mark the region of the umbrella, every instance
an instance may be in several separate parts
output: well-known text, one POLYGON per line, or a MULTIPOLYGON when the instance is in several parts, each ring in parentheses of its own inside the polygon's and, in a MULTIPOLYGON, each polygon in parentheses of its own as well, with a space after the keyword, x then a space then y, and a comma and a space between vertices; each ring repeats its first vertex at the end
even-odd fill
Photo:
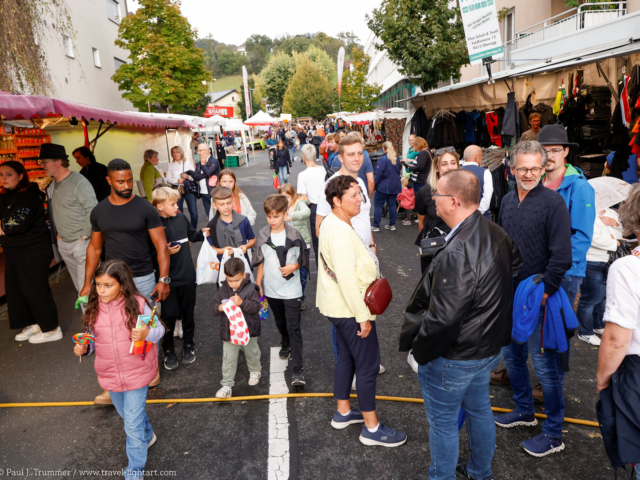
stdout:
POLYGON ((604 209, 617 204, 627 199, 631 185, 624 181, 613 177, 597 177, 588 181, 595 190, 595 202, 596 212, 599 212, 604 209))

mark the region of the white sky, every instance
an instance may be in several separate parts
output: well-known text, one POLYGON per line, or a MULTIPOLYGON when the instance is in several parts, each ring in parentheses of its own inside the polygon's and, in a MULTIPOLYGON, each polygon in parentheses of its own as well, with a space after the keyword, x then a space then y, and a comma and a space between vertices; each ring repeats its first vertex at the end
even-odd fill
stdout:
MULTIPOLYGON (((341 31, 353 31, 364 45, 369 33, 364 16, 381 5, 381 0, 328 0, 318 3, 296 0, 247 0, 235 2, 219 0, 182 0, 182 12, 197 31, 200 38, 206 37, 210 32, 216 41, 228 44, 240 45, 252 34, 266 35, 271 38, 298 34, 322 32, 334 37, 341 31)), ((139 7, 134 0, 127 0, 129 10, 134 11, 139 7)))

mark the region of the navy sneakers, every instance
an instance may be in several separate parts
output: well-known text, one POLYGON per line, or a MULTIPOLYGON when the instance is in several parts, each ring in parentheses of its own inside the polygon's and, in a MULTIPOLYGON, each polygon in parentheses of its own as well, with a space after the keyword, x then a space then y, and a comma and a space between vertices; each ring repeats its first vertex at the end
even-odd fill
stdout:
POLYGON ((347 427, 352 424, 360 423, 364 423, 363 415, 360 411, 352 408, 348 415, 344 416, 336 410, 334 414, 333 418, 331 422, 331 426, 336 429, 343 429, 347 427))
POLYGON ((371 433, 364 425, 363 427, 359 439, 361 443, 368 446, 373 446, 396 447, 405 443, 407 439, 406 434, 394 430, 383 425, 380 421, 378 429, 375 433, 371 433))
POLYGON ((538 423, 535 415, 526 415, 522 414, 515 410, 510 412, 502 414, 496 415, 494 418, 496 425, 505 428, 510 428, 518 426, 534 426, 538 423))
POLYGON ((543 433, 535 437, 521 442, 521 445, 528 454, 537 457, 541 457, 564 450, 565 446, 561 439, 553 438, 544 433, 543 433))

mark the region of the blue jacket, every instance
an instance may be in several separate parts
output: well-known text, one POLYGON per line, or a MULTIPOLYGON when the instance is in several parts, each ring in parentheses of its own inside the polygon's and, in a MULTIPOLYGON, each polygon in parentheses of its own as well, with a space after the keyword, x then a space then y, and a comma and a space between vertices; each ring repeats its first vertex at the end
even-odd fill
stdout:
POLYGON ((564 275, 569 276, 585 277, 587 263, 586 254, 592 243, 593 233, 596 216, 595 205, 595 191, 584 176, 581 170, 570 165, 565 165, 567 169, 562 182, 557 191, 563 198, 570 212, 571 222, 572 266, 564 275))
POLYGON ((399 194, 402 190, 402 185, 400 179, 400 172, 401 164, 399 159, 396 159, 396 165, 393 165, 387 155, 383 155, 377 162, 376 169, 374 173, 375 177, 375 190, 381 193, 393 195, 399 194))
MULTIPOLYGON (((563 289, 559 288, 554 294, 548 297, 545 307, 545 313, 542 336, 542 348, 556 350, 560 353, 567 351, 569 346, 568 333, 578 328, 578 322, 571 304, 563 289)), ((545 288, 544 282, 535 283, 536 274, 520 282, 514 297, 512 337, 516 343, 525 343, 533 332, 538 322, 539 313, 545 288)), ((540 352, 530 352, 533 355, 540 352)))

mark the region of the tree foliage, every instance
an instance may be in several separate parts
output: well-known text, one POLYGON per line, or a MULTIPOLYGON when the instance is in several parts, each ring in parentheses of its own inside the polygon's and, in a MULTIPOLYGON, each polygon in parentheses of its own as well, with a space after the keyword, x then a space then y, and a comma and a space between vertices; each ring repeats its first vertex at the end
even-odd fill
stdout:
POLYGON ((312 40, 304 36, 295 36, 297 37, 288 38, 279 46, 278 51, 283 52, 290 55, 294 52, 304 52, 313 44, 312 40))
POLYGON ((294 59, 289 55, 283 52, 276 52, 270 58, 266 66, 261 73, 259 82, 269 104, 273 105, 280 109, 282 108, 285 94, 290 83, 296 72, 296 65, 294 59))
POLYGON ((318 65, 311 62, 308 58, 301 59, 301 61, 286 91, 283 103, 283 111, 293 114, 294 117, 309 116, 318 119, 323 118, 333 110, 333 90, 328 80, 318 65))
POLYGON ((218 56, 218 61, 221 70, 223 74, 228 75, 232 75, 237 74, 240 72, 243 65, 248 65, 250 62, 250 57, 244 55, 236 52, 232 52, 225 48, 218 56))
MULTIPOLYGON (((237 112, 235 113, 240 115, 243 121, 247 120, 245 99, 245 95, 244 82, 243 82, 240 89, 240 101, 236 105, 237 112)), ((258 91, 251 91, 251 116, 255 115, 258 111, 262 109, 262 105, 261 98, 258 91)), ((250 77, 248 80, 248 85, 250 90, 253 90, 255 87, 255 79, 250 77)))
POLYGON ((365 52, 354 45, 351 53, 353 69, 347 69, 343 77, 341 93, 341 106, 342 110, 352 112, 363 112, 372 110, 379 97, 382 87, 376 84, 371 85, 367 82, 366 77, 369 69, 370 57, 364 53, 365 52))
POLYGON ((129 50, 131 63, 121 65, 112 78, 123 92, 123 97, 130 101, 138 108, 146 108, 148 102, 160 105, 161 111, 166 111, 169 106, 178 109, 186 105, 192 105, 201 99, 207 88, 206 82, 210 79, 210 74, 204 70, 204 52, 195 46, 197 34, 179 10, 180 0, 138 0, 140 8, 133 14, 126 17, 122 20, 116 45, 129 50))
POLYGON ((292 55, 296 65, 296 70, 305 57, 306 58, 316 65, 330 82, 337 82, 336 64, 326 52, 324 49, 314 44, 309 47, 306 51, 299 53, 294 51, 292 55))
POLYGON ((206 95, 204 95, 199 99, 192 105, 181 108, 183 109, 172 110, 172 113, 201 117, 203 117, 210 102, 210 98, 206 95))
POLYGON ((424 91, 436 87, 439 82, 460 78, 460 68, 469 63, 468 55, 459 7, 452 8, 449 0, 383 0, 382 5, 366 17, 368 26, 383 43, 376 46, 379 50, 386 50, 391 61, 398 65, 400 73, 411 78, 418 77, 421 86, 424 91))

